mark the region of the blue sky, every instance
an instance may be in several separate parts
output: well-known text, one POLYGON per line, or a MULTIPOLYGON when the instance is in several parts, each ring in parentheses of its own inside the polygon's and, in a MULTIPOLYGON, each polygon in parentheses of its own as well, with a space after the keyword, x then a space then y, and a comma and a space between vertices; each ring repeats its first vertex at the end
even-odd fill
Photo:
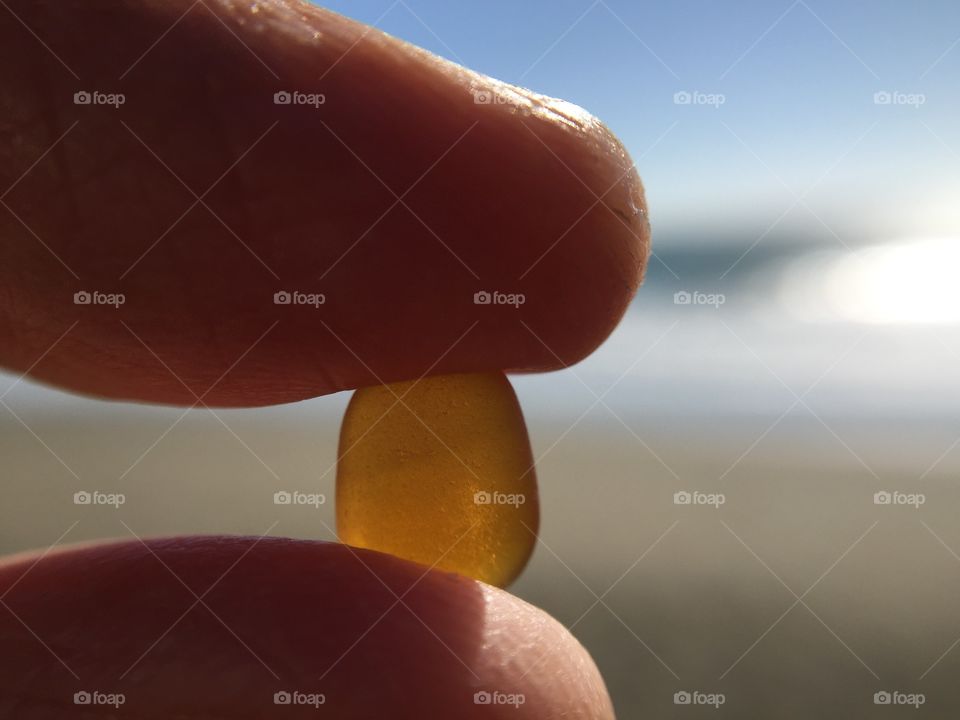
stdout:
POLYGON ((960 234, 960 82, 960 3, 953 1, 876 2, 659 0, 650 3, 625 0, 443 0, 335 0, 322 4, 490 75, 576 102, 600 116, 626 142, 646 182, 654 224, 660 243, 750 242, 773 224, 770 240, 789 238, 858 244, 918 235, 960 234), (681 91, 724 95, 721 105, 675 105, 674 94, 681 91), (922 97, 922 105, 905 97, 888 105, 875 105, 873 93, 887 91, 922 97))

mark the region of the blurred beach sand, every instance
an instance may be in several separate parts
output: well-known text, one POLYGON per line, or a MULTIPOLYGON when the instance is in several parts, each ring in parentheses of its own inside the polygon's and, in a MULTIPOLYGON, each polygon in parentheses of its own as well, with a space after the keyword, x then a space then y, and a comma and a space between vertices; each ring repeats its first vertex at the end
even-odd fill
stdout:
MULTIPOLYGON (((532 562, 512 591, 556 616, 589 648, 605 677, 620 717, 683 717, 696 710, 673 703, 676 691, 723 693, 725 700, 715 717, 880 717, 872 696, 879 690, 926 693, 922 713, 944 717, 960 711, 952 680, 960 665, 960 651, 945 653, 959 637, 960 531, 956 523, 958 458, 948 455, 919 483, 915 469, 949 444, 949 427, 908 436, 899 427, 832 426, 843 442, 803 411, 789 414, 770 430, 768 418, 673 424, 628 417, 623 424, 599 407, 571 430, 572 417, 552 421, 535 417, 530 422, 542 498, 542 534, 532 562), (874 505, 875 491, 924 492, 921 507, 874 505), (723 493, 721 506, 674 504, 675 491, 723 493)), ((3 459, 0 548, 5 553, 48 546, 79 520, 63 541, 189 533, 231 533, 333 539, 333 468, 343 397, 325 398, 321 410, 298 420, 282 409, 216 411, 193 410, 167 432, 182 410, 92 403, 97 412, 28 415, 30 431, 9 414, 0 415, 0 455, 3 459), (274 506, 272 493, 282 489, 325 493, 329 502, 319 508, 274 506), (73 505, 74 491, 124 492, 127 502, 119 509, 73 505)))

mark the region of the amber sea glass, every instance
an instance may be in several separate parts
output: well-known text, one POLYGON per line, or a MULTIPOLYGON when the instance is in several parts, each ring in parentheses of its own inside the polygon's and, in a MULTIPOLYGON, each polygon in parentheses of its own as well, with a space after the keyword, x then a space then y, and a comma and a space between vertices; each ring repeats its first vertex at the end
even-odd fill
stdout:
POLYGON ((539 514, 533 458, 523 417, 514 391, 502 372, 440 376, 356 390, 348 406, 341 429, 336 489, 337 530, 342 543, 385 552, 429 566, 466 575, 502 587, 514 580, 527 562, 535 545, 539 514))

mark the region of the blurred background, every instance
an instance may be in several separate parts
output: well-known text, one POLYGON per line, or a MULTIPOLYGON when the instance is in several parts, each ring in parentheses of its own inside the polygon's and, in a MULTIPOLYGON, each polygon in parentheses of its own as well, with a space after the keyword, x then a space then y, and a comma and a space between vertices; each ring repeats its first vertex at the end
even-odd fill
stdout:
MULTIPOLYGON (((487 74, 580 104, 599 116, 625 141, 646 183, 655 245, 646 282, 618 330, 593 357, 564 372, 514 378, 535 447, 543 506, 542 538, 531 565, 511 590, 559 618, 588 647, 604 675, 620 717, 880 717, 914 708, 876 706, 874 693, 923 694, 921 713, 942 718, 959 713, 960 629, 960 483, 960 122, 960 6, 954 0, 902 2, 644 0, 457 0, 341 0, 325 5, 487 74), (712 695, 724 697, 720 707, 689 707, 712 695)), ((332 539, 334 462, 346 393, 277 408, 209 412, 98 402, 0 375, 0 551, 6 553, 101 537, 182 533, 249 533, 332 539), (274 506, 273 493, 281 489, 324 493, 331 501, 319 508, 274 506), (123 507, 77 507, 74 491, 123 492, 123 507)))

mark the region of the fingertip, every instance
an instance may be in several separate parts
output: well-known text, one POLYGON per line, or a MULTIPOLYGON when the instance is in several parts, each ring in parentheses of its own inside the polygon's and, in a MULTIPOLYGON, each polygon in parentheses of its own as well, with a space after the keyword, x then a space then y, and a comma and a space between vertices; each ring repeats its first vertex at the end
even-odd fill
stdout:
POLYGON ((305 2, 126 0, 95 9, 81 0, 51 4, 8 0, 20 17, 92 83, 130 96, 120 108, 73 104, 77 81, 9 15, 0 64, 14 79, 0 90, 0 101, 19 110, 11 125, 18 139, 3 169, 14 186, 4 201, 22 221, 0 213, 0 277, 9 300, 0 310, 0 364, 68 389, 107 397, 184 405, 256 406, 300 400, 345 389, 439 374, 500 370, 543 371, 572 365, 595 350, 619 322, 643 275, 650 237, 642 186, 625 150, 602 123, 579 107, 469 71, 375 30, 305 2), (70 302, 76 292, 124 295, 120 306, 70 302), (316 106, 276 103, 276 93, 294 91, 326 99, 316 106), (479 292, 507 300, 485 304, 474 301, 479 292), (275 301, 281 295, 308 298, 305 303, 275 301))
POLYGON ((556 712, 557 716, 588 720, 612 720, 614 714, 611 701, 604 682, 591 656, 563 625, 543 611, 501 590, 483 585, 486 596, 487 619, 491 636, 495 637, 497 654, 491 655, 491 662, 496 666, 490 670, 506 678, 519 677, 524 679, 523 691, 526 695, 530 718, 554 717, 544 711, 556 712))
POLYGON ((315 707, 294 700, 321 697, 324 710, 343 718, 491 717, 605 719, 613 715, 597 669, 582 646, 554 619, 508 593, 457 575, 432 570, 387 555, 331 544, 270 538, 192 537, 114 543, 62 549, 41 558, 23 555, 0 564, 0 589, 8 612, 0 613, 0 696, 25 716, 81 718, 90 709, 73 703, 74 692, 123 693, 124 712, 184 718, 276 716, 276 693, 289 693, 293 700, 283 717, 315 717, 315 707))

